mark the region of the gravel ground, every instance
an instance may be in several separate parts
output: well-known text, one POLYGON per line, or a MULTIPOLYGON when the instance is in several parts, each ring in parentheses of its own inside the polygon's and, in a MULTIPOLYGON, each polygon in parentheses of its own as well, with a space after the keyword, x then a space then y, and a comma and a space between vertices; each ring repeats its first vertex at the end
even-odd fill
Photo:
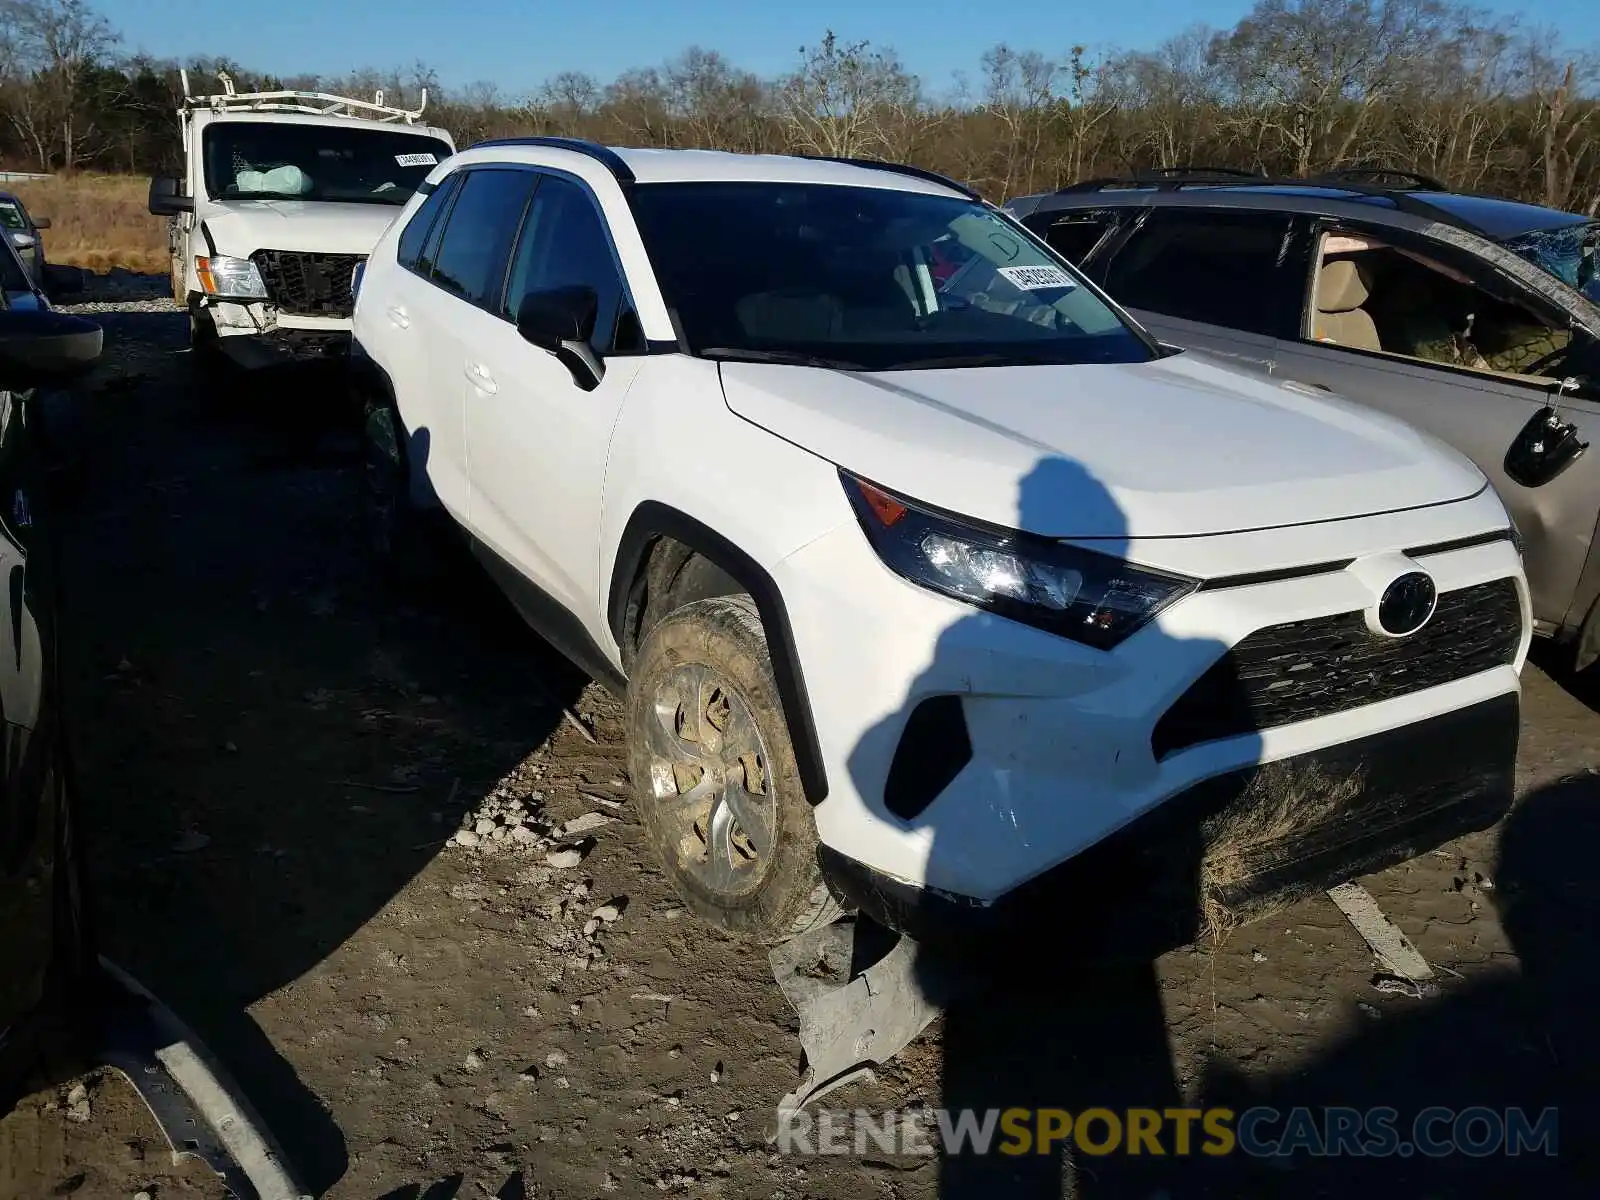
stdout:
MULTIPOLYGON (((1330 901, 1320 899, 1148 968, 1013 994, 950 1013, 888 1068, 828 1102, 877 1112, 920 1105, 1107 1107, 1218 1104, 1562 1105, 1560 1159, 1328 1159, 1282 1164, 1069 1155, 939 1161, 872 1150, 827 1158, 777 1154, 768 1140, 772 1106, 796 1082, 797 1027, 757 952, 708 933, 677 907, 629 813, 616 703, 561 664, 471 571, 433 596, 390 594, 367 573, 357 552, 353 429, 325 378, 286 375, 246 394, 200 394, 185 370, 183 321, 154 279, 78 307, 105 320, 109 351, 83 402, 81 489, 69 526, 67 673, 93 839, 94 882, 106 951, 178 1009, 231 1065, 321 1194, 335 1197, 688 1195, 737 1197, 1186 1196, 1498 1195, 1531 1184, 1543 1195, 1593 1195, 1593 1083, 1591 838, 1600 826, 1600 721, 1593 703, 1535 665, 1528 668, 1517 836, 1483 833, 1363 882, 1440 972, 1440 995, 1420 999, 1378 990, 1370 954, 1330 901)), ((104 1125, 100 1162, 82 1123, 60 1155, 65 1093, 55 1088, 1 1122, 21 1197, 71 1193, 74 1178, 128 1181, 120 1129, 104 1125)), ((192 1194, 155 1179, 152 1197, 192 1194)))

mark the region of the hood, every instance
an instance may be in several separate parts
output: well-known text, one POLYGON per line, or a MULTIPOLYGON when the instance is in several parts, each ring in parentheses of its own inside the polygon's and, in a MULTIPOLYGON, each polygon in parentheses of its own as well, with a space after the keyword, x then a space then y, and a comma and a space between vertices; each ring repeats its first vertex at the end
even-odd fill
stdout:
POLYGON ((219 253, 245 258, 258 249, 278 249, 326 253, 369 255, 383 233, 403 210, 403 206, 339 202, 284 200, 248 200, 205 204, 199 216, 214 239, 219 253))
POLYGON ((1017 367, 864 373, 724 361, 721 372, 727 404, 736 414, 858 475, 924 503, 995 524, 1059 538, 1161 538, 1224 533, 1343 519, 1465 499, 1487 487, 1483 474, 1464 456, 1397 420, 1324 393, 1182 354, 1143 364, 1017 367))

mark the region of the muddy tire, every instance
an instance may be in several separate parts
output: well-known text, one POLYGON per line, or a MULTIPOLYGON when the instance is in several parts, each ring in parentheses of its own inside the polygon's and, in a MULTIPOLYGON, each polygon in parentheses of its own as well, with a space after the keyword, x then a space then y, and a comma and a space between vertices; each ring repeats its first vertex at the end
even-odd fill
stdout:
POLYGON ((361 513, 365 548, 375 569, 391 582, 418 587, 433 579, 439 571, 439 524, 413 502, 410 492, 410 473, 403 426, 393 405, 379 397, 362 397, 362 428, 361 513))
POLYGON ((802 787, 757 608, 747 595, 699 599, 668 613, 647 631, 632 665, 626 701, 629 766, 647 833, 660 863, 683 901, 698 917, 734 935, 772 945, 835 920, 841 911, 823 880, 817 861, 814 817, 802 787))
POLYGON ((219 336, 210 318, 192 308, 189 312, 189 351, 190 367, 198 382, 203 386, 217 385, 224 382, 227 361, 219 345, 219 336))

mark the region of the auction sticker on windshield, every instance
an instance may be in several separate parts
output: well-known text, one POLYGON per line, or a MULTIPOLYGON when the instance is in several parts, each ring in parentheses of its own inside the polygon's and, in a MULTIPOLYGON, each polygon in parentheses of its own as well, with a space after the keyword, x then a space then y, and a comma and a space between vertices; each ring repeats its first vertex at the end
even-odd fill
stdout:
POLYGON ((395 155, 395 160, 399 166, 405 167, 422 166, 436 166, 438 161, 434 153, 428 152, 420 152, 418 153, 408 153, 395 155))
POLYGON ((1014 266, 998 268, 998 273, 1018 288, 1026 290, 1072 289, 1078 285, 1067 272, 1053 265, 1036 265, 1032 266, 1014 266))

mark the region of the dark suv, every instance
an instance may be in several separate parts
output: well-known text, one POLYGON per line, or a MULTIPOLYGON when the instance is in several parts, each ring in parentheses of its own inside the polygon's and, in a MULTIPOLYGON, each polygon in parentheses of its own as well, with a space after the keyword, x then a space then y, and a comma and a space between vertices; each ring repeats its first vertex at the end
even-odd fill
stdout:
POLYGON ((1498 488, 1523 539, 1537 632, 1573 644, 1579 669, 1600 658, 1600 561, 1595 530, 1600 509, 1600 457, 1582 453, 1600 431, 1600 220, 1499 198, 1457 193, 1426 177, 1376 167, 1295 181, 1221 170, 1184 169, 1153 176, 1090 180, 1054 193, 1015 198, 1003 207, 1081 267, 1164 341, 1244 361, 1276 376, 1332 391, 1398 416, 1470 455, 1498 488))

